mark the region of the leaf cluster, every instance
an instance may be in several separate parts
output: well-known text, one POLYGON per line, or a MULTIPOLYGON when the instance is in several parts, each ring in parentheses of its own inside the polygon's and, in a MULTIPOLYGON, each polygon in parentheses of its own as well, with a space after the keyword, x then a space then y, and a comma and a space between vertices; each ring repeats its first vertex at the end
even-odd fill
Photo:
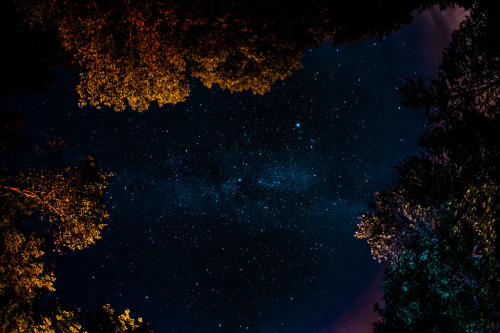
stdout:
POLYGON ((90 314, 83 316, 78 308, 74 309, 68 308, 64 303, 56 302, 40 309, 39 305, 44 294, 54 290, 55 275, 48 263, 48 253, 62 254, 67 250, 80 250, 88 247, 101 237, 100 233, 105 225, 103 222, 108 216, 103 195, 112 175, 98 167, 93 157, 88 157, 78 166, 61 166, 60 157, 65 142, 50 141, 47 149, 38 149, 39 154, 48 160, 40 170, 28 169, 11 175, 5 169, 0 174, 0 332, 4 333, 17 332, 53 333, 61 332, 87 333, 110 332, 135 332, 149 333, 148 324, 140 319, 131 318, 128 309, 121 315, 108 305, 100 307, 94 316, 90 314), (37 215, 41 218, 42 226, 47 226, 46 230, 36 232, 28 231, 23 222, 31 215, 37 215))
POLYGON ((97 167, 93 158, 89 156, 80 166, 70 166, 63 168, 57 165, 46 166, 40 171, 29 169, 12 176, 4 177, 0 183, 2 193, 13 205, 8 207, 9 216, 13 214, 19 215, 19 210, 26 212, 29 208, 38 210, 41 220, 49 223, 48 232, 57 250, 65 249, 74 250, 84 249, 100 238, 100 233, 104 226, 103 220, 108 217, 102 196, 112 174, 108 173, 97 167))

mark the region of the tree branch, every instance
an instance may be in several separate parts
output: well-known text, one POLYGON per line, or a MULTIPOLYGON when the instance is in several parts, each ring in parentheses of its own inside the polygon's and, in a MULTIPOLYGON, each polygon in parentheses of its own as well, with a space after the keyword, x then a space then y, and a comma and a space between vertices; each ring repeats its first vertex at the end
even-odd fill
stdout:
POLYGON ((33 198, 40 202, 41 205, 44 205, 48 207, 52 210, 57 214, 68 219, 68 221, 72 219, 66 214, 57 208, 47 202, 37 194, 27 190, 23 190, 15 187, 13 187, 2 185, 3 188, 8 189, 31 198, 33 198))

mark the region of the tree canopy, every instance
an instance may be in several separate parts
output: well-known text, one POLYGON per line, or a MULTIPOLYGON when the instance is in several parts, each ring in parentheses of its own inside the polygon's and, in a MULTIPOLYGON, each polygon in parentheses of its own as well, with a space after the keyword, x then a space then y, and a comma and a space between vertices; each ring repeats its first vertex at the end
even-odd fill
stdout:
POLYGON ((119 111, 129 107, 134 110, 145 111, 153 101, 161 105, 183 102, 190 93, 190 81, 195 78, 208 88, 216 85, 231 92, 251 91, 255 94, 265 94, 277 80, 282 80, 301 67, 302 50, 307 47, 314 47, 330 38, 335 44, 348 43, 365 38, 384 35, 411 21, 411 11, 437 2, 425 0, 372 2, 355 1, 334 5, 326 0, 314 0, 306 3, 263 0, 255 1, 241 0, 229 2, 224 0, 196 1, 145 1, 131 0, 119 1, 89 0, 81 1, 59 0, 15 0, 26 13, 26 20, 31 27, 42 26, 57 33, 63 47, 74 59, 80 70, 80 81, 77 88, 80 106, 90 105, 99 108, 107 106, 119 111))
POLYGON ((494 133, 498 127, 498 100, 500 96, 500 53, 497 45, 498 27, 498 13, 477 5, 455 33, 451 43, 446 50, 438 76, 427 87, 423 78, 410 79, 408 84, 402 91, 407 106, 424 107, 429 119, 429 125, 420 143, 426 149, 420 157, 411 158, 394 168, 400 177, 397 182, 379 194, 371 212, 362 215, 355 237, 367 239, 375 259, 386 259, 391 262, 383 280, 385 308, 376 306, 383 320, 375 325, 376 332, 416 331, 421 332, 486 332, 499 330, 500 297, 500 274, 498 241, 500 204, 498 192, 499 176, 497 168, 499 139, 494 133))
POLYGON ((21 332, 50 333, 65 332, 82 333, 123 332, 149 333, 148 324, 141 319, 132 319, 128 309, 122 315, 108 305, 100 306, 94 315, 88 314, 84 316, 79 308, 71 309, 61 302, 55 302, 40 308, 42 297, 48 292, 54 291, 55 275, 48 263, 47 255, 52 252, 52 256, 61 255, 68 251, 80 250, 88 247, 101 237, 100 233, 104 226, 104 221, 108 216, 103 195, 112 174, 98 167, 93 157, 88 157, 78 166, 62 166, 60 155, 65 145, 63 141, 50 141, 47 149, 39 150, 44 159, 41 169, 28 169, 12 174, 3 169, 0 176, 0 333, 21 332), (30 216, 39 214, 42 224, 41 231, 29 231, 24 223, 30 216))
POLYGON ((26 234, 14 229, 6 229, 0 235, 0 320, 1 324, 0 327, 1 332, 12 332, 26 330, 33 324, 33 309, 35 302, 40 296, 42 292, 55 290, 53 284, 55 280, 53 272, 50 271, 44 262, 44 243, 42 238, 34 234, 26 234))
MULTIPOLYGON (((275 81, 290 75, 291 70, 300 68, 301 48, 305 46, 284 33, 289 31, 276 31, 278 23, 245 7, 229 6, 215 2, 186 2, 182 4, 166 1, 151 1, 145 2, 130 0, 110 4, 100 1, 73 2, 69 1, 40 1, 24 5, 29 13, 28 18, 31 24, 39 23, 55 26, 65 49, 72 53, 82 70, 77 90, 80 96, 80 106, 89 105, 96 107, 109 106, 120 112, 128 105, 134 110, 143 111, 154 101, 161 105, 183 102, 190 92, 189 83, 191 78, 198 78, 205 86, 210 87, 215 84, 232 92, 250 90, 257 94, 266 93, 275 81)), ((276 12, 271 3, 263 2, 258 10, 276 12)), ((322 31, 308 33, 311 37, 324 39, 322 31)), ((296 23, 286 22, 287 27, 296 23)))
POLYGON ((19 215, 19 211, 25 214, 31 210, 38 211, 42 222, 49 222, 48 232, 57 250, 66 248, 70 250, 79 250, 87 247, 100 238, 100 233, 104 226, 103 220, 108 217, 102 196, 112 174, 108 173, 97 167, 93 158, 89 156, 80 165, 63 167, 58 164, 48 164, 40 170, 29 169, 12 176, 7 175, 0 180, 0 193, 7 203, 3 224, 8 224, 7 219, 15 214, 19 215))

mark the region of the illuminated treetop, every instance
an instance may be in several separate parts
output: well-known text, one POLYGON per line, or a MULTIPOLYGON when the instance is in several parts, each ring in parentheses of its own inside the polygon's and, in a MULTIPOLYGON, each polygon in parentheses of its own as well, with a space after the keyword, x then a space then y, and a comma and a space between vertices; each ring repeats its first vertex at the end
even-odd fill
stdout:
POLYGON ((89 105, 99 108, 105 105, 120 111, 128 105, 134 110, 143 111, 155 100, 160 105, 180 103, 190 94, 189 84, 190 78, 198 78, 208 87, 217 84, 231 92, 249 90, 256 94, 264 94, 276 80, 285 78, 294 69, 300 68, 301 48, 294 40, 269 28, 275 26, 272 22, 239 12, 230 6, 215 8, 203 2, 188 2, 181 4, 165 1, 143 1, 129 0, 111 5, 97 1, 93 2, 49 1, 40 0, 35 3, 31 2, 25 4, 31 24, 41 23, 56 26, 63 45, 75 58, 82 70, 77 90, 80 96, 80 106, 89 105))
POLYGON ((63 141, 50 141, 47 149, 38 149, 39 154, 45 157, 46 161, 39 170, 29 169, 10 176, 7 170, 1 169, 0 189, 0 333, 18 332, 51 333, 62 332, 82 333, 123 332, 150 333, 147 323, 140 318, 136 319, 131 318, 129 309, 120 314, 108 305, 100 306, 94 315, 90 314, 83 316, 79 308, 73 309, 58 301, 40 308, 40 302, 45 293, 54 290, 55 276, 47 262, 51 262, 65 250, 80 250, 88 247, 101 237, 100 232, 104 226, 103 221, 108 216, 103 198, 104 191, 112 175, 99 168, 92 157, 88 157, 78 166, 61 166, 60 161, 61 153, 65 145, 63 141), (39 232, 29 232, 24 224, 27 218, 33 213, 38 213, 43 223, 41 229, 48 225, 47 229, 39 232))
POLYGON ((103 222, 108 216, 103 198, 104 191, 112 175, 97 167, 92 157, 88 157, 85 161, 78 166, 63 167, 57 164, 53 165, 47 165, 41 170, 28 169, 12 176, 6 175, 0 179, 0 194, 7 203, 3 224, 15 223, 7 218, 21 214, 25 214, 31 210, 39 210, 42 222, 49 222, 48 232, 57 250, 67 249, 78 250, 85 248, 94 243, 97 239, 101 238, 100 233, 104 226, 103 222))
POLYGON ((302 50, 307 47, 314 47, 331 37, 334 43, 347 43, 364 38, 383 35, 411 21, 411 10, 433 1, 418 0, 395 4, 383 2, 366 3, 359 0, 336 5, 324 0, 313 0, 306 3, 265 0, 254 1, 242 0, 233 1, 217 0, 181 1, 137 0, 114 1, 94 0, 75 1, 65 0, 14 0, 21 3, 30 25, 41 25, 56 30, 65 50, 72 54, 81 71, 77 90, 80 96, 80 106, 111 107, 118 111, 123 110, 128 106, 133 110, 144 111, 155 101, 160 105, 180 103, 190 94, 189 82, 196 77, 208 88, 217 85, 232 92, 251 91, 255 94, 265 94, 277 80, 282 80, 301 67, 302 50))

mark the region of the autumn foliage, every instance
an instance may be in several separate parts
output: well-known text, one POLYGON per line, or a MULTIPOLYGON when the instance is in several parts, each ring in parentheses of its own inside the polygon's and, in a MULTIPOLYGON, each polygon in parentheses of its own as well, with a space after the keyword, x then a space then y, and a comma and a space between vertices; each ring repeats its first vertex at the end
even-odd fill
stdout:
POLYGON ((97 167, 92 157, 88 157, 81 165, 74 167, 63 167, 56 165, 50 165, 39 171, 31 169, 21 172, 15 176, 5 177, 0 183, 4 195, 13 197, 12 201, 28 201, 24 204, 39 212, 41 220, 49 223, 48 232, 57 250, 65 248, 72 250, 78 250, 86 248, 100 238, 100 233, 104 226, 103 221, 108 216, 102 196, 112 174, 105 172, 97 167))
MULTIPOLYGON (((249 90, 256 94, 263 94, 269 91, 273 83, 290 75, 292 70, 300 68, 301 48, 305 45, 300 45, 290 36, 276 31, 276 23, 262 17, 266 15, 248 12, 246 16, 236 8, 226 5, 217 7, 204 2, 187 2, 183 4, 167 1, 146 1, 128 0, 111 5, 97 1, 38 1, 22 2, 27 14, 27 20, 32 25, 41 24, 56 29, 65 49, 71 53, 81 69, 80 80, 77 89, 80 96, 80 106, 90 105, 98 108, 108 106, 120 111, 128 107, 140 111, 146 110, 155 100, 160 106, 184 101, 190 92, 189 83, 192 78, 198 78, 207 88, 217 85, 232 92, 249 90)), ((322 40, 327 36, 319 27, 317 31, 306 33, 322 40)), ((291 22, 284 25, 288 29, 291 22)))
POLYGON ((105 225, 104 221, 108 216, 103 196, 112 174, 98 167, 93 157, 88 157, 78 166, 64 166, 60 164, 60 156, 65 144, 61 141, 49 141, 48 148, 38 150, 44 161, 40 169, 28 169, 12 174, 2 169, 0 182, 0 333, 23 332, 45 333, 68 332, 76 333, 121 332, 152 332, 147 328, 148 324, 140 319, 131 319, 129 309, 120 315, 108 305, 101 306, 94 316, 89 314, 84 317, 78 308, 71 309, 61 302, 54 302, 47 306, 40 308, 40 302, 44 294, 55 290, 54 286, 55 278, 52 267, 47 264, 48 256, 56 257, 70 251, 85 249, 101 238, 100 234, 105 225), (42 231, 28 231, 23 222, 34 214, 39 216, 42 231))

